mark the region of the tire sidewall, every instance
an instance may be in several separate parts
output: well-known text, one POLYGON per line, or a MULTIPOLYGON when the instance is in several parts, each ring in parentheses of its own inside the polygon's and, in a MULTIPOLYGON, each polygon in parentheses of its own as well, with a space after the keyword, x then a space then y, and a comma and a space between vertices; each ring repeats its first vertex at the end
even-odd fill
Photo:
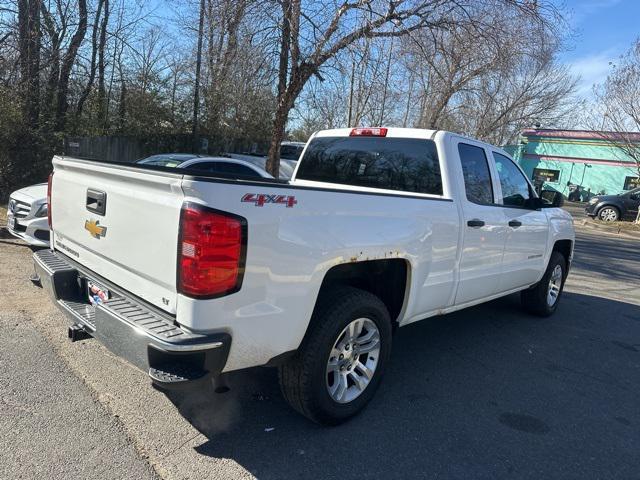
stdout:
POLYGON ((551 258, 546 272, 540 284, 541 288, 540 295, 546 309, 546 313, 550 315, 554 313, 561 299, 564 289, 565 280, 567 275, 566 267, 566 263, 563 256, 554 252, 551 258), (555 302, 552 306, 549 306, 547 302, 547 292, 550 279, 554 269, 558 265, 560 265, 562 269, 562 279, 559 292, 555 302))
POLYGON ((619 210, 615 207, 611 206, 603 206, 599 211, 597 216, 601 221, 610 222, 618 221, 620 218, 620 214, 619 210), (604 220, 601 216, 603 211, 608 210, 607 209, 613 210, 616 214, 616 218, 613 220, 604 220))
MULTIPOLYGON (((312 381, 311 382, 312 398, 316 399, 318 409, 326 415, 325 423, 338 423, 354 415, 364 407, 371 399, 375 393, 380 383, 390 356, 392 332, 389 316, 384 305, 380 304, 362 305, 344 311, 330 310, 327 315, 332 323, 331 328, 325 328, 318 340, 318 355, 311 360, 312 381), (343 404, 335 402, 331 397, 326 386, 326 368, 331 350, 338 336, 347 325, 357 318, 368 318, 376 324, 380 335, 380 350, 377 367, 373 377, 366 389, 353 401, 343 404)), ((327 320, 326 316, 323 320, 327 320)))

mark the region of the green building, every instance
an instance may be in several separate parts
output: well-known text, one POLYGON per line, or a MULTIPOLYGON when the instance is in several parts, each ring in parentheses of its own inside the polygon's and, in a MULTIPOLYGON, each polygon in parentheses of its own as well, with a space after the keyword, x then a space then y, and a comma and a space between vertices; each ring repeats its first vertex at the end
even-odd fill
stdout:
MULTIPOLYGON (((505 147, 532 180, 539 183, 544 182, 544 188, 556 190, 567 196, 579 185, 583 201, 590 195, 602 193, 614 194, 640 186, 636 163, 621 150, 605 139, 600 132, 579 130, 523 129, 518 145, 505 147)), ((636 137, 640 144, 640 132, 636 137)))

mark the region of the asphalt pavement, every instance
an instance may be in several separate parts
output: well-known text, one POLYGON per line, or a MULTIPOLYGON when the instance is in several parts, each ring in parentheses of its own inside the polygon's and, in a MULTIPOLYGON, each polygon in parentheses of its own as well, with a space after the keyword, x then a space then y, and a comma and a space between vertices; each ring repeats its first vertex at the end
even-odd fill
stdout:
POLYGON ((162 478, 335 478, 344 479, 447 478, 531 478, 640 478, 640 253, 640 241, 579 230, 574 266, 556 315, 544 320, 521 312, 517 295, 399 329, 394 342, 392 360, 380 389, 370 406, 351 422, 336 428, 318 427, 292 411, 280 397, 275 370, 259 368, 229 375, 230 392, 219 395, 208 389, 166 396, 150 387, 145 375, 119 360, 93 340, 72 344, 66 341, 66 321, 28 280, 30 251, 9 241, 0 245, 0 315, 4 342, 12 346, 0 353, 2 406, 0 464, 12 467, 1 478, 14 478, 19 470, 28 477, 68 478, 70 458, 81 472, 74 478, 146 478, 151 468, 162 478), (82 445, 94 454, 78 455, 70 445, 82 445), (59 418, 76 412, 73 429, 59 418), (16 458, 27 460, 22 471, 16 458))

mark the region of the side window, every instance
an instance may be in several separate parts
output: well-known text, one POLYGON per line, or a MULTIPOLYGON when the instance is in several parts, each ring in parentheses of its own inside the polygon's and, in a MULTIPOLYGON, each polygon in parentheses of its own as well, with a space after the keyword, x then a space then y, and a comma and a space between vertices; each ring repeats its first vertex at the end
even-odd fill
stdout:
POLYGON ((523 207, 531 196, 529 184, 525 177, 515 164, 507 157, 493 151, 493 156, 495 161, 503 196, 503 204, 506 206, 523 207))
POLYGON ((463 174, 467 199, 471 202, 479 204, 492 204, 494 201, 490 172, 488 162, 483 148, 463 143, 459 143, 458 148, 463 174))
POLYGON ((217 173, 221 173, 220 168, 217 168, 218 162, 200 162, 184 167, 188 170, 195 172, 217 173))
POLYGON ((201 162, 192 165, 186 168, 195 172, 203 172, 227 176, 232 176, 236 175, 238 176, 260 178, 260 175, 252 169, 246 166, 228 162, 219 161, 217 162, 201 162))
POLYGON ((257 172, 247 166, 231 163, 224 164, 225 170, 228 174, 238 175, 246 177, 251 177, 260 178, 260 176, 257 172))

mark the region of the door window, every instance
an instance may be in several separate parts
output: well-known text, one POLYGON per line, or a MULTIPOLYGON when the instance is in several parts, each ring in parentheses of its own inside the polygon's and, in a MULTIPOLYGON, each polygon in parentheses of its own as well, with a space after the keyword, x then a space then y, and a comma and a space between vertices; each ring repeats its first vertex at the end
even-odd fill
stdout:
POLYGON ((525 177, 515 163, 507 157, 498 153, 493 152, 495 162, 502 191, 504 206, 525 207, 531 196, 531 192, 529 184, 525 177))
POLYGON ((492 204, 494 200, 489 167, 485 152, 483 148, 463 143, 458 143, 458 149, 461 162, 465 186, 466 197, 471 202, 479 204, 492 204))

